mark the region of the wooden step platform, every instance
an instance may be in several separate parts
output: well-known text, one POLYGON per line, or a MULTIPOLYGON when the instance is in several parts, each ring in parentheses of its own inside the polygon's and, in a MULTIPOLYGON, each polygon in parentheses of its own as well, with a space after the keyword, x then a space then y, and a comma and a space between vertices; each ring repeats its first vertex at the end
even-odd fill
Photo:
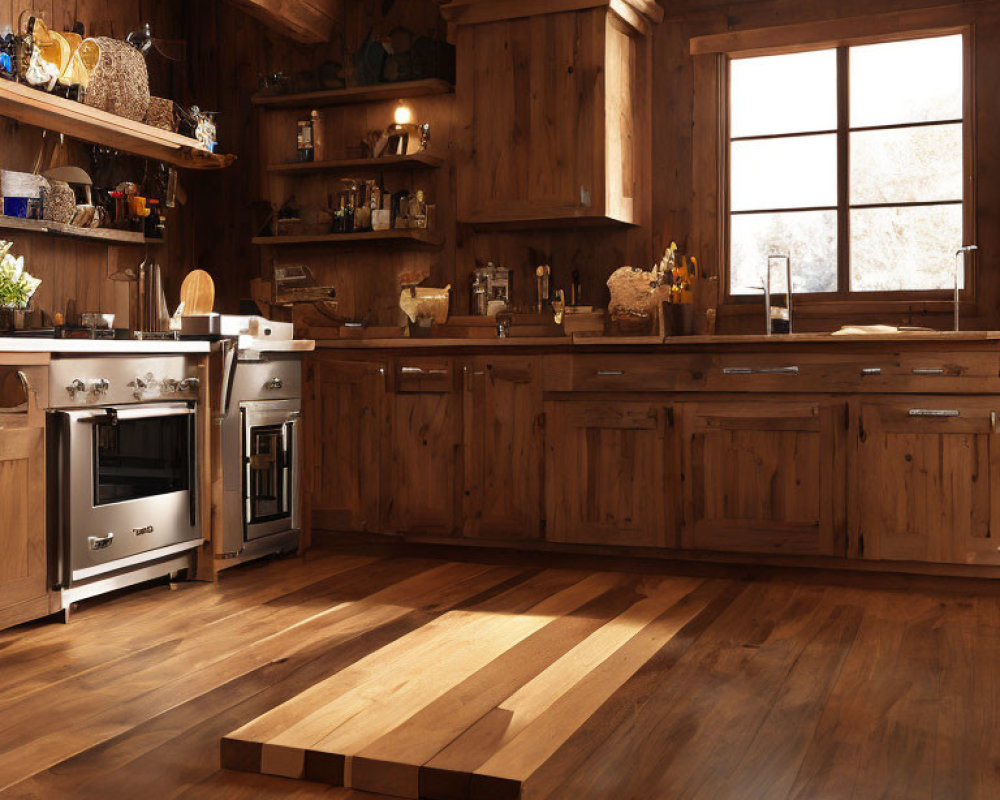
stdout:
MULTIPOLYGON (((546 570, 475 606, 453 610, 389 644, 226 736, 222 742, 222 767, 315 781, 396 796, 437 800, 503 800, 522 797, 525 784, 585 723, 685 626, 725 590, 724 584, 683 577, 644 577, 605 573, 578 574, 564 570, 546 570)), ((368 598, 374 605, 399 603, 399 585, 368 598)))

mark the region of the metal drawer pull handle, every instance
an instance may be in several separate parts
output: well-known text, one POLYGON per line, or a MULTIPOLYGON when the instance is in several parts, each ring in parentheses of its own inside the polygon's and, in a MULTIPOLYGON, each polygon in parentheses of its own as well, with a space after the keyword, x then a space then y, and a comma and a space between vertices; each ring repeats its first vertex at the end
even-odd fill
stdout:
POLYGON ((948 418, 961 417, 960 411, 956 409, 929 409, 911 408, 909 411, 909 417, 925 417, 948 418))
POLYGON ((621 376, 625 374, 623 370, 598 370, 597 373, 598 376, 606 377, 615 376, 621 376))
POLYGON ((268 389, 277 390, 283 388, 283 382, 281 378, 277 377, 273 377, 264 384, 264 388, 268 389))
POLYGON ((757 370, 757 374, 782 374, 795 375, 799 374, 799 370, 798 366, 785 366, 787 367, 768 368, 764 368, 757 370))
POLYGON ((432 369, 426 370, 420 367, 404 366, 399 369, 402 375, 422 375, 439 376, 448 374, 446 369, 432 369))
POLYGON ((874 367, 870 368, 862 368, 860 371, 861 376, 878 376, 882 374, 882 369, 879 367, 874 367))
POLYGON ((926 376, 941 375, 945 374, 945 370, 942 368, 911 368, 911 373, 915 375, 926 376))
POLYGON ((98 550, 107 548, 112 544, 114 537, 114 533, 108 532, 105 536, 101 537, 92 536, 88 537, 88 543, 91 550, 98 550))
POLYGON ((784 367, 750 368, 751 367, 727 367, 722 369, 723 374, 730 375, 748 375, 752 374, 773 375, 795 375, 799 374, 799 366, 786 366, 784 367))

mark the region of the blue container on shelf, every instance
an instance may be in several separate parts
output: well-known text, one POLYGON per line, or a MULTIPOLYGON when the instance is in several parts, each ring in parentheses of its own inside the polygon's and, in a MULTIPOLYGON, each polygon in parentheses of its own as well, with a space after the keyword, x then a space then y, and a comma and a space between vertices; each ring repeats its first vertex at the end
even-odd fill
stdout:
POLYGON ((11 217, 27 218, 28 214, 29 198, 23 197, 3 197, 3 215, 11 217))

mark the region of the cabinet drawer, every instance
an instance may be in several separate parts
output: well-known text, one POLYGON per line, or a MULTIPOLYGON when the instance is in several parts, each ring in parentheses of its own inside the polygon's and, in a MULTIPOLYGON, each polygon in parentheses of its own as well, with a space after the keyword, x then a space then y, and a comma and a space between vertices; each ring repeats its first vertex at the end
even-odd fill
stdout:
POLYGON ((453 361, 447 358, 437 358, 407 357, 396 360, 393 369, 395 391, 399 393, 417 392, 448 393, 456 389, 453 361))
POLYGON ((881 352, 868 356, 857 353, 831 354, 768 353, 718 354, 706 372, 707 389, 711 391, 820 392, 969 392, 995 391, 1000 387, 1000 354, 955 352, 904 353, 881 352))
POLYGON ((705 387, 706 371, 710 358, 700 355, 651 355, 581 355, 573 357, 571 386, 573 391, 689 391, 705 387))

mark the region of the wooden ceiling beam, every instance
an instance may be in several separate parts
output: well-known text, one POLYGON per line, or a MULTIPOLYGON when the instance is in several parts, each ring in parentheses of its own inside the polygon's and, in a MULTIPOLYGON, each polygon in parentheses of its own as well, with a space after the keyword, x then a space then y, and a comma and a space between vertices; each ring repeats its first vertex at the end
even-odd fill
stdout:
POLYGON ((306 44, 316 44, 330 41, 335 25, 341 14, 342 0, 229 0, 235 5, 269 26, 278 30, 296 41, 306 44))
POLYGON ((479 23, 602 7, 608 7, 628 22, 636 21, 643 27, 663 20, 663 8, 654 0, 452 0, 441 8, 442 14, 449 22, 459 25, 479 23))

